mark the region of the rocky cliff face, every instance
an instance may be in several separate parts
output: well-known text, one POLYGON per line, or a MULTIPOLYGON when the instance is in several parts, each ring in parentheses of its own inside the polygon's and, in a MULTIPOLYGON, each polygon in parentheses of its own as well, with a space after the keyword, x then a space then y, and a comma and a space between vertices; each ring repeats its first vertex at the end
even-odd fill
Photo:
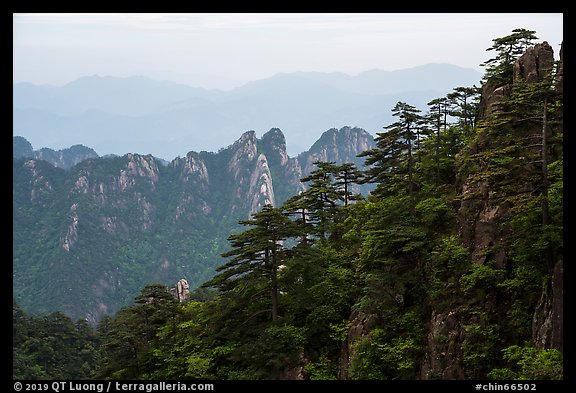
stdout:
MULTIPOLYGON (((460 235, 464 243, 470 250, 473 265, 482 265, 493 261, 495 269, 511 269, 508 250, 501 244, 508 234, 508 225, 505 224, 510 216, 511 204, 500 199, 488 180, 469 176, 461 185, 461 204, 459 210, 459 221, 460 235)), ((465 373, 463 365, 462 341, 466 334, 465 327, 475 322, 467 315, 455 309, 441 313, 433 312, 429 324, 429 331, 425 358, 421 366, 421 378, 460 379, 474 377, 465 373)), ((489 81, 483 85, 478 118, 479 122, 488 121, 501 109, 501 102, 511 95, 513 84, 522 81, 533 83, 540 81, 551 72, 554 61, 553 51, 548 43, 544 42, 528 49, 513 65, 513 83, 498 87, 489 81)), ((533 316, 533 343, 538 348, 562 348, 562 302, 563 290, 562 285, 563 265, 561 260, 556 263, 549 285, 545 285, 533 316)), ((490 127, 480 129, 475 144, 468 146, 472 154, 484 152, 491 148, 490 127)), ((493 311, 498 305, 495 297, 489 293, 484 308, 493 311)), ((542 125, 525 126, 526 135, 540 132, 542 125)), ((559 89, 562 85, 562 69, 561 65, 556 76, 559 89)), ((526 184, 520 192, 532 190, 530 185, 526 184)), ((481 167, 483 162, 476 163, 481 167)))
MULTIPOLYGON (((461 192, 462 200, 460 211, 460 219, 464 243, 472 249, 474 263, 481 264, 492 258, 496 261, 497 266, 502 267, 506 259, 505 250, 499 250, 495 256, 491 254, 490 249, 497 249, 501 239, 505 234, 505 229, 499 225, 508 215, 509 205, 501 203, 498 199, 494 200, 490 195, 494 193, 487 180, 475 181, 470 180, 463 183, 461 192)), ((518 58, 513 67, 514 73, 512 84, 501 86, 495 86, 489 82, 484 85, 481 95, 479 117, 480 121, 489 121, 500 109, 499 103, 510 94, 513 84, 522 81, 533 83, 540 81, 551 72, 554 60, 553 51, 549 44, 545 42, 528 49, 522 56, 518 58)), ((470 148, 475 153, 484 151, 491 147, 487 135, 491 128, 485 128, 480 131, 477 143, 470 148)))
POLYGON ((360 152, 370 149, 373 145, 372 140, 368 134, 363 130, 358 128, 344 127, 339 130, 334 128, 325 132, 317 142, 308 151, 301 154, 297 157, 299 164, 302 168, 303 172, 308 173, 315 169, 313 163, 317 161, 334 162, 350 162, 362 167, 363 159, 355 156, 360 152))
POLYGON ((346 128, 327 131, 311 150, 293 159, 287 155, 285 137, 279 129, 272 129, 259 140, 254 131, 245 132, 234 144, 216 153, 192 152, 165 165, 153 156, 129 153, 121 157, 85 159, 65 171, 38 158, 29 159, 24 141, 18 140, 14 163, 14 295, 24 308, 39 312, 62 310, 74 318, 84 318, 94 323, 107 314, 130 302, 143 286, 152 282, 172 283, 184 277, 192 289, 212 277, 215 267, 223 262, 219 255, 227 249, 227 236, 239 230, 237 221, 246 219, 267 204, 277 205, 304 188, 299 179, 312 170, 311 160, 328 159, 339 163, 353 158, 365 148, 372 148, 373 138, 363 130, 346 128), (31 285, 38 290, 33 298, 26 289, 31 285))
MULTIPOLYGON (((563 286, 563 257, 555 261, 550 280, 543 288, 540 299, 533 314, 532 331, 533 341, 536 348, 543 349, 555 348, 563 352, 563 333, 564 321, 563 317, 564 305, 563 301, 564 297, 563 286)), ((555 77, 555 88, 558 93, 563 93, 563 44, 561 44, 559 55, 559 62, 555 77)), ((563 112, 560 112, 560 123, 552 127, 553 133, 563 130, 563 112)))
POLYGON ((534 346, 539 349, 546 349, 555 348, 563 352, 563 317, 564 305, 563 301, 564 297, 563 286, 563 258, 556 262, 550 281, 543 289, 539 300, 533 315, 532 328, 532 334, 534 346))

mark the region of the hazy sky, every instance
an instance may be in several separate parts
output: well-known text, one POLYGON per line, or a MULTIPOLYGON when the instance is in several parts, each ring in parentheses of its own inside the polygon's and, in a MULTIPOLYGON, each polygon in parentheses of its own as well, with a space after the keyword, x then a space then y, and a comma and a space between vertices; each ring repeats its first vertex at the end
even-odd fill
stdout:
POLYGON ((271 13, 153 14, 13 14, 13 81, 61 85, 85 75, 118 76, 142 75, 210 88, 230 88, 252 80, 265 78, 280 72, 306 71, 343 72, 352 75, 371 69, 395 70, 430 63, 448 63, 484 71, 479 64, 490 58, 493 52, 486 52, 494 39, 508 35, 516 28, 534 29, 540 41, 549 41, 557 56, 563 36, 563 13, 450 13, 446 14, 424 13, 271 13))

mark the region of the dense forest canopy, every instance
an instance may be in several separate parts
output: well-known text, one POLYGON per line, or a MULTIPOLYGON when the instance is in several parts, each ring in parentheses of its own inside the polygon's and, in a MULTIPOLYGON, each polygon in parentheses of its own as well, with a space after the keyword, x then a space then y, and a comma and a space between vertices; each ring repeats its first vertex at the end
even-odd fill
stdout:
POLYGON ((302 180, 306 190, 277 206, 268 205, 241 223, 242 229, 229 237, 230 246, 216 275, 180 303, 160 283, 146 286, 133 304, 102 320, 95 330, 81 320, 75 323, 59 312, 43 316, 27 316, 16 303, 13 307, 13 377, 20 379, 350 379, 354 380, 445 379, 562 379, 562 335, 550 311, 561 307, 561 281, 563 253, 563 108, 561 63, 552 62, 534 78, 516 66, 524 54, 537 47, 535 32, 516 28, 511 35, 493 40, 494 57, 483 63, 487 68, 483 87, 456 87, 449 95, 430 101, 427 108, 417 108, 403 101, 391 109, 397 120, 376 134, 376 147, 360 154, 369 169, 360 172, 352 163, 316 162, 316 170, 302 180), (365 198, 352 192, 352 184, 374 183, 375 189, 365 198))

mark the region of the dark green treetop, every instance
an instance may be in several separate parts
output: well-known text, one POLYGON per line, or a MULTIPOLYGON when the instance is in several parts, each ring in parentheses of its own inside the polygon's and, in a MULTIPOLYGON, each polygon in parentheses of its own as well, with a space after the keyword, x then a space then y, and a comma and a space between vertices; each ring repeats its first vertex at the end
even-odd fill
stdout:
POLYGON ((512 81, 512 70, 514 62, 534 41, 538 39, 535 34, 537 32, 521 28, 513 29, 512 34, 507 36, 493 39, 493 46, 485 50, 496 51, 496 56, 480 64, 487 67, 484 77, 485 80, 491 80, 498 85, 503 85, 512 81))

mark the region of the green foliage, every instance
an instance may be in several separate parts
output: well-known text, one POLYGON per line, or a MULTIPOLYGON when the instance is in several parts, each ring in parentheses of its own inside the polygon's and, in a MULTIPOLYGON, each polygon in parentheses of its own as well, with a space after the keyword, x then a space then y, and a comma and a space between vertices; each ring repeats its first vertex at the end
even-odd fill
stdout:
POLYGON ((454 218, 454 214, 453 209, 448 206, 442 198, 428 198, 421 201, 415 206, 415 210, 421 225, 433 231, 446 230, 452 226, 454 218))
POLYGON ((512 34, 507 36, 493 39, 493 46, 487 49, 487 51, 496 51, 496 56, 486 61, 482 65, 487 67, 484 79, 490 79, 496 82, 498 86, 511 82, 512 76, 512 67, 514 62, 525 50, 529 46, 538 38, 535 35, 536 32, 521 28, 513 29, 512 34))
POLYGON ((449 235, 440 238, 427 256, 424 268, 424 273, 427 278, 427 290, 429 302, 434 305, 435 311, 446 311, 453 307, 458 294, 461 289, 460 284, 460 278, 468 271, 470 262, 470 254, 467 248, 463 247, 459 238, 454 235, 449 235))
POLYGON ((424 118, 419 114, 420 110, 400 100, 392 110, 394 116, 398 117, 398 121, 385 127, 388 130, 384 133, 377 133, 375 140, 377 148, 360 153, 357 157, 366 157, 365 164, 368 168, 362 182, 379 183, 373 193, 380 196, 395 195, 408 195, 409 208, 412 215, 415 203, 415 189, 417 185, 414 176, 415 154, 419 137, 420 125, 424 118))
POLYGON ((277 325, 273 324, 260 331, 260 333, 249 342, 243 342, 231 355, 234 362, 233 367, 228 373, 227 378, 232 379, 280 379, 286 367, 297 362, 300 355, 303 351, 305 341, 303 328, 299 328, 291 325, 277 325))
POLYGON ((337 342, 343 342, 346 338, 351 325, 352 324, 348 321, 344 321, 338 324, 334 323, 329 324, 329 327, 332 332, 330 335, 330 339, 331 338, 337 342))
POLYGON ((172 327, 176 324, 176 316, 178 312, 177 302, 165 286, 158 284, 153 284, 145 287, 135 299, 136 303, 132 306, 121 309, 113 319, 101 322, 99 329, 102 342, 101 347, 103 361, 99 365, 98 378, 123 379, 148 379, 155 370, 154 348, 158 345, 158 332, 166 323, 172 327))
POLYGON ((481 320, 478 324, 465 325, 464 330, 464 338, 462 341, 463 362, 468 366, 472 373, 477 373, 482 374, 495 362, 499 341, 498 329, 497 326, 488 324, 481 320))
POLYGON ((337 380, 337 365, 332 362, 326 355, 321 355, 317 361, 309 363, 305 365, 304 370, 310 380, 337 380))
MULTIPOLYGON (((314 170, 307 176, 300 180, 308 186, 306 190, 288 199, 282 207, 288 214, 295 217, 302 230, 308 234, 323 239, 330 235, 339 236, 334 226, 338 223, 341 211, 340 205, 348 206, 352 202, 362 198, 352 193, 353 185, 359 183, 362 174, 353 163, 346 163, 336 166, 334 162, 315 161, 314 165, 319 168, 314 170)), ((301 241, 310 241, 306 235, 301 241)))
POLYGON ((382 380, 405 379, 412 379, 414 374, 416 365, 414 361, 414 356, 420 349, 413 339, 400 337, 390 338, 389 334, 384 330, 380 329, 374 329, 368 337, 360 339, 354 346, 354 354, 351 362, 349 371, 351 379, 358 379, 367 380, 371 379, 382 380))
MULTIPOLYGON (((155 369, 151 376, 154 379, 181 379, 188 378, 199 379, 212 377, 210 370, 213 365, 214 360, 210 352, 204 348, 204 345, 198 334, 202 332, 201 327, 196 321, 185 321, 177 324, 176 327, 170 325, 166 325, 160 328, 157 333, 159 343, 153 351, 155 369)), ((187 307, 194 306, 198 306, 194 303, 190 303, 187 307)))
POLYGON ((513 345, 502 350, 503 359, 508 367, 504 368, 495 368, 487 375, 493 379, 528 380, 563 380, 563 355, 556 349, 538 349, 528 346, 513 345))
POLYGON ((462 246, 460 240, 454 234, 440 239, 440 243, 436 249, 432 253, 436 263, 445 266, 448 270, 452 270, 456 269, 460 266, 464 266, 469 259, 469 252, 466 248, 462 246))
MULTIPOLYGON (((131 288, 141 285, 141 273, 166 254, 179 261, 190 259, 206 263, 204 273, 208 274, 218 254, 228 259, 216 268, 219 273, 193 292, 187 302, 177 303, 163 284, 145 285, 131 304, 101 321, 96 332, 83 322, 75 324, 61 314, 29 318, 15 303, 13 309, 14 377, 25 379, 76 378, 143 379, 283 379, 294 369, 303 370, 305 379, 332 380, 348 373, 347 378, 387 380, 418 379, 429 350, 447 354, 455 359, 439 359, 469 379, 562 379, 562 354, 556 349, 537 350, 528 344, 532 338, 532 321, 543 287, 549 285, 554 262, 563 257, 563 173, 561 117, 562 98, 551 93, 549 81, 539 86, 514 86, 510 98, 499 103, 499 114, 475 124, 478 88, 459 87, 445 97, 429 102, 430 114, 421 117, 419 109, 398 101, 392 113, 399 118, 377 137, 377 148, 361 153, 370 169, 360 174, 353 164, 316 161, 316 170, 302 180, 307 189, 279 207, 266 206, 246 221, 227 215, 220 224, 198 216, 196 225, 177 224, 127 235, 121 233, 108 239, 119 252, 119 261, 106 260, 96 244, 93 257, 108 267, 121 264, 125 272, 117 278, 131 288), (498 217, 499 243, 479 250, 488 262, 473 263, 476 235, 482 236, 478 213, 494 206, 507 212, 498 217), (351 185, 364 182, 378 184, 365 201, 354 197, 351 185), (232 235, 222 229, 234 221, 239 231, 232 235), (489 256, 492 251, 503 252, 498 264, 489 256), (220 245, 227 237, 229 248, 220 245), (448 116, 458 120, 449 125, 448 116)), ((30 225, 37 221, 35 241, 43 242, 52 235, 54 218, 44 211, 51 204, 70 209, 47 195, 63 187, 66 177, 56 169, 38 168, 52 184, 14 208, 14 223, 30 225)), ((490 83, 507 83, 512 62, 535 37, 531 31, 517 28, 510 37, 494 40, 495 57, 487 61, 490 83)), ((16 249, 14 282, 20 285, 44 268, 64 273, 63 267, 26 262, 51 260, 39 252, 16 249)), ((22 163, 14 168, 16 195, 30 194, 30 171, 22 163)), ((96 233, 96 204, 81 194, 78 209, 95 219, 80 228, 87 233, 96 233)), ((155 195, 148 198, 165 198, 166 206, 151 214, 162 216, 179 203, 178 195, 155 195)), ((62 265, 77 263, 80 255, 67 255, 54 246, 48 257, 60 256, 62 265)), ((76 171, 91 171, 101 180, 109 172, 91 162, 76 171)), ((232 191, 224 176, 216 176, 213 186, 232 191)), ((202 201, 193 183, 179 191, 202 201)), ((202 153, 208 165, 218 166, 215 154, 202 153)), ((142 225, 140 216, 131 210, 129 225, 142 225)), ((134 185, 143 194, 150 184, 139 178, 134 185)), ((31 235, 17 228, 14 233, 18 240, 31 235)), ((126 159, 117 159, 109 163, 123 169, 126 159)), ((27 298, 27 292, 19 289, 18 296, 27 298)), ((110 205, 110 217, 118 211, 110 205)))
POLYGON ((100 343, 96 333, 85 321, 74 322, 62 313, 56 312, 43 316, 29 316, 22 311, 18 304, 13 303, 13 379, 30 380, 65 380, 88 379, 95 377, 96 366, 100 359, 97 349, 100 343))
POLYGON ((466 292, 480 288, 487 289, 492 286, 495 286, 501 279, 504 273, 501 269, 497 269, 489 265, 482 264, 474 266, 470 269, 468 273, 463 275, 460 279, 461 288, 466 292))
POLYGON ((299 226, 284 215, 280 209, 274 208, 270 205, 266 205, 260 212, 253 214, 253 219, 239 222, 251 228, 242 233, 228 237, 233 249, 221 255, 224 257, 233 257, 229 262, 217 268, 221 272, 203 286, 218 288, 223 291, 229 291, 246 285, 253 279, 269 279, 270 293, 271 298, 270 302, 271 316, 272 320, 278 320, 278 283, 277 272, 279 268, 285 261, 289 252, 284 246, 284 242, 292 237, 296 237, 301 234, 299 226))
POLYGON ((305 340, 303 328, 299 328, 291 325, 272 325, 265 330, 266 341, 270 340, 270 344, 280 352, 283 353, 293 353, 302 349, 305 342, 305 340))
MULTIPOLYGON (((113 315, 123 305, 128 305, 144 286, 154 281, 174 285, 180 278, 187 278, 192 290, 212 277, 221 254, 227 250, 227 237, 239 227, 238 220, 244 218, 242 212, 229 213, 232 182, 226 181, 226 176, 215 176, 209 180, 215 191, 221 185, 223 192, 208 193, 222 195, 222 201, 207 201, 207 185, 185 171, 185 158, 175 161, 173 166, 162 166, 150 157, 133 154, 132 159, 121 157, 86 160, 67 171, 56 168, 44 161, 15 160, 13 168, 14 199, 13 212, 14 241, 13 246, 13 282, 15 298, 26 311, 43 314, 62 309, 73 318, 88 318, 95 324, 103 311, 113 315), (67 252, 62 246, 65 235, 73 222, 72 206, 76 206, 78 221, 76 241, 67 252), (158 171, 148 173, 147 166, 158 171), (82 282, 87 285, 78 285, 74 282, 82 282)), ((221 167, 220 156, 207 161, 211 171, 221 167)))

